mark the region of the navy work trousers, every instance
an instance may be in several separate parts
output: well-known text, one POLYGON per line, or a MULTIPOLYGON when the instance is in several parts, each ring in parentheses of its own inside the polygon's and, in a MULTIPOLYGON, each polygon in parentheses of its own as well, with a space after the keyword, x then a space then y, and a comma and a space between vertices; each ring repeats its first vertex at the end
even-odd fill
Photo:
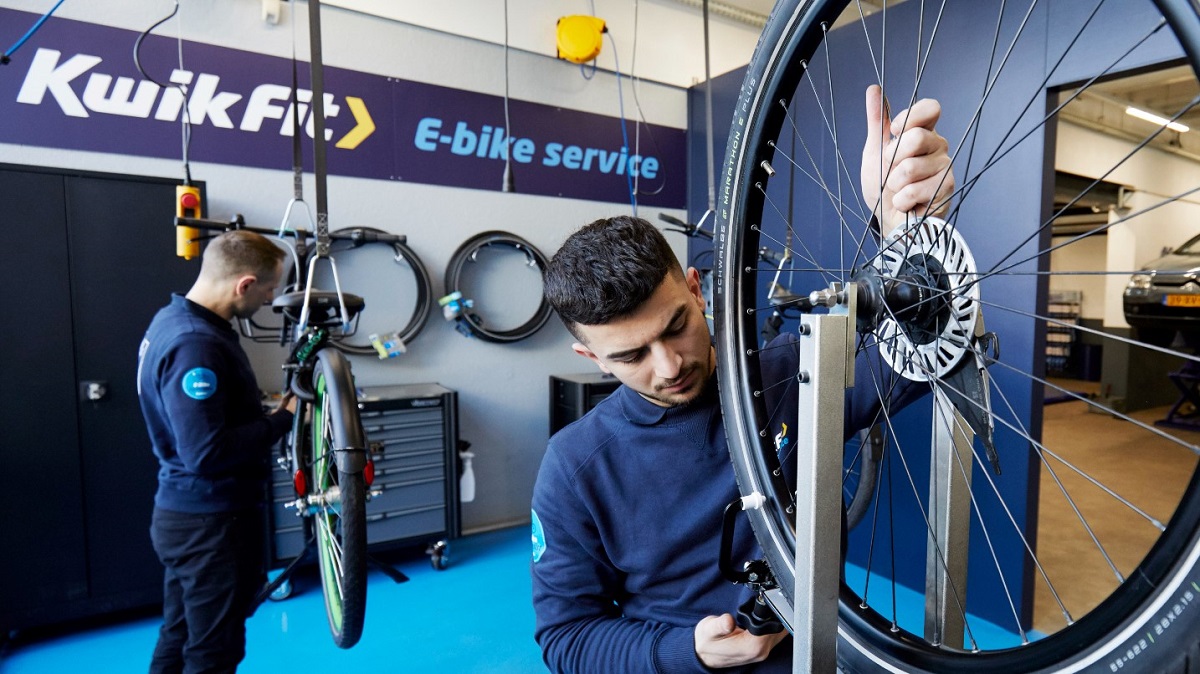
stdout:
POLYGON ((263 569, 265 541, 262 510, 257 508, 231 513, 197 514, 175 512, 156 508, 152 517, 151 536, 153 546, 165 570, 163 620, 150 668, 151 674, 198 674, 234 672, 245 654, 245 620, 253 609, 253 599, 265 580, 263 569))

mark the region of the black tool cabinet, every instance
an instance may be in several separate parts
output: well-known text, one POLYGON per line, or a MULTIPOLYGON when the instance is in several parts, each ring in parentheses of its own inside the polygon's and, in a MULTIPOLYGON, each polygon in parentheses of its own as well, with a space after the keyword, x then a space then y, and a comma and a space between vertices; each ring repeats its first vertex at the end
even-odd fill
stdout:
MULTIPOLYGON (((456 392, 437 384, 414 384, 361 388, 358 395, 361 418, 375 466, 375 479, 370 491, 376 492, 366 506, 368 547, 374 551, 443 542, 459 537, 461 525, 458 485, 457 452, 458 433, 456 392)), ((304 550, 303 520, 285 504, 295 499, 290 476, 282 469, 276 469, 273 482, 272 535, 274 566, 281 567, 304 550)))
POLYGON ((580 418, 613 392, 620 386, 620 382, 612 375, 599 372, 581 374, 552 375, 549 380, 550 422, 549 433, 550 437, 570 423, 580 418))

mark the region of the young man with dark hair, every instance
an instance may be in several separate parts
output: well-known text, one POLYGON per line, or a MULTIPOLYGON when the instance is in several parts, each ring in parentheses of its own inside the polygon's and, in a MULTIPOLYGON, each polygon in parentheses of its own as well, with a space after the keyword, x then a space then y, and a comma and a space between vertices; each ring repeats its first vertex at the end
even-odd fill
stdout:
MULTIPOLYGON (((661 233, 645 220, 623 216, 592 222, 571 236, 554 256, 544 275, 544 293, 577 342, 572 348, 623 384, 582 419, 552 437, 533 494, 533 600, 537 617, 535 636, 548 666, 554 672, 701 672, 736 666, 736 671, 791 672, 791 649, 784 632, 756 636, 737 626, 732 615, 748 596, 721 577, 717 567, 722 509, 739 496, 728 454, 714 375, 717 363, 704 315, 705 304, 696 268, 683 270, 661 233)), ((884 234, 926 204, 941 204, 954 189, 946 143, 933 129, 941 110, 935 101, 920 101, 894 125, 883 115, 877 87, 867 91, 869 137, 864 151, 863 190, 884 234), (881 157, 892 157, 891 170, 874 170, 881 157)), ((890 387, 891 370, 860 360, 857 385, 845 403, 848 423, 868 424, 879 404, 871 377, 890 387)), ((767 391, 769 408, 785 412, 772 425, 785 466, 795 462, 782 438, 798 425, 795 385, 767 391)), ((778 381, 797 370, 796 337, 784 334, 762 353, 763 381, 778 381)), ((737 529, 733 559, 755 559, 756 543, 747 526, 737 529)), ((919 396, 918 387, 899 383, 900 397, 919 396)))
POLYGON ((175 295, 150 323, 138 355, 138 397, 160 467, 151 530, 153 546, 164 567, 164 618, 150 668, 150 672, 233 672, 245 654, 245 620, 264 579, 264 532, 262 511, 270 448, 291 426, 295 404, 289 394, 271 414, 264 413, 254 373, 230 323, 233 318, 247 318, 272 299, 283 272, 284 251, 259 234, 237 230, 217 236, 205 247, 200 274, 187 295, 175 295))

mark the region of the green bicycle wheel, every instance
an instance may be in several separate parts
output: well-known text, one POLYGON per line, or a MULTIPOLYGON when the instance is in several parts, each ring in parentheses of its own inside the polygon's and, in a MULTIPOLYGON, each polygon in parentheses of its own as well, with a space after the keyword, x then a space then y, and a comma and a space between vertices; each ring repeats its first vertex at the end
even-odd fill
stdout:
POLYGON ((335 456, 338 450, 365 447, 356 406, 338 403, 353 398, 354 389, 348 364, 340 353, 328 349, 320 353, 314 374, 314 399, 312 425, 312 489, 319 505, 313 517, 314 534, 327 616, 334 643, 341 648, 350 648, 359 641, 363 629, 366 601, 366 573, 367 567, 364 475, 361 470, 347 472, 339 470, 335 456), (352 413, 353 419, 336 420, 334 415, 352 413))

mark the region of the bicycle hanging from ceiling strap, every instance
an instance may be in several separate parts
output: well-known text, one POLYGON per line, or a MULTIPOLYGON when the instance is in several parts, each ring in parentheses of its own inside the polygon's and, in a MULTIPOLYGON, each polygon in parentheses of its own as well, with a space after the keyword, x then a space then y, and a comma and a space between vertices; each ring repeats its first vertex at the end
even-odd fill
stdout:
MULTIPOLYGON (((293 30, 290 114, 292 135, 293 195, 286 206, 277 237, 290 250, 294 263, 292 290, 299 290, 294 285, 304 279, 306 297, 311 295, 317 260, 322 259, 328 261, 343 320, 342 333, 331 335, 331 346, 351 355, 375 355, 382 359, 393 358, 406 350, 406 344, 416 337, 425 324, 431 303, 430 280, 426 269, 403 235, 393 235, 378 229, 367 227, 346 228, 329 233, 326 200, 326 164, 325 143, 315 140, 324 138, 323 73, 320 38, 319 3, 314 3, 310 12, 311 64, 312 93, 300 96, 295 34, 293 30), (369 344, 355 344, 346 340, 356 332, 347 320, 347 311, 342 296, 334 252, 359 248, 371 242, 390 246, 396 263, 412 272, 416 298, 412 315, 402 329, 378 335, 372 333, 369 344), (314 145, 314 177, 318 215, 316 219, 304 197, 302 149, 302 107, 311 104, 314 145), (291 226, 293 213, 306 215, 308 228, 317 235, 315 250, 306 249, 303 222, 299 229, 291 226), (333 249, 334 241, 342 243, 341 248, 333 249), (291 236, 296 242, 291 244, 284 236, 291 236), (308 268, 307 275, 300 267, 306 264, 308 268)), ((310 305, 307 299, 303 305, 306 315, 310 305)), ((301 319, 301 329, 308 318, 305 314, 301 319)))
POLYGON ((496 330, 488 328, 483 318, 477 313, 474 301, 464 294, 460 282, 466 264, 476 262, 479 251, 490 246, 499 246, 511 248, 524 254, 530 267, 536 268, 541 274, 547 266, 547 260, 543 253, 523 238, 509 232, 493 230, 480 233, 466 240, 451 257, 445 277, 447 295, 438 300, 446 319, 455 322, 455 328, 466 337, 477 337, 487 342, 505 343, 518 341, 531 336, 543 327, 549 318, 552 310, 548 302, 543 298, 533 316, 523 324, 511 330, 496 330))

